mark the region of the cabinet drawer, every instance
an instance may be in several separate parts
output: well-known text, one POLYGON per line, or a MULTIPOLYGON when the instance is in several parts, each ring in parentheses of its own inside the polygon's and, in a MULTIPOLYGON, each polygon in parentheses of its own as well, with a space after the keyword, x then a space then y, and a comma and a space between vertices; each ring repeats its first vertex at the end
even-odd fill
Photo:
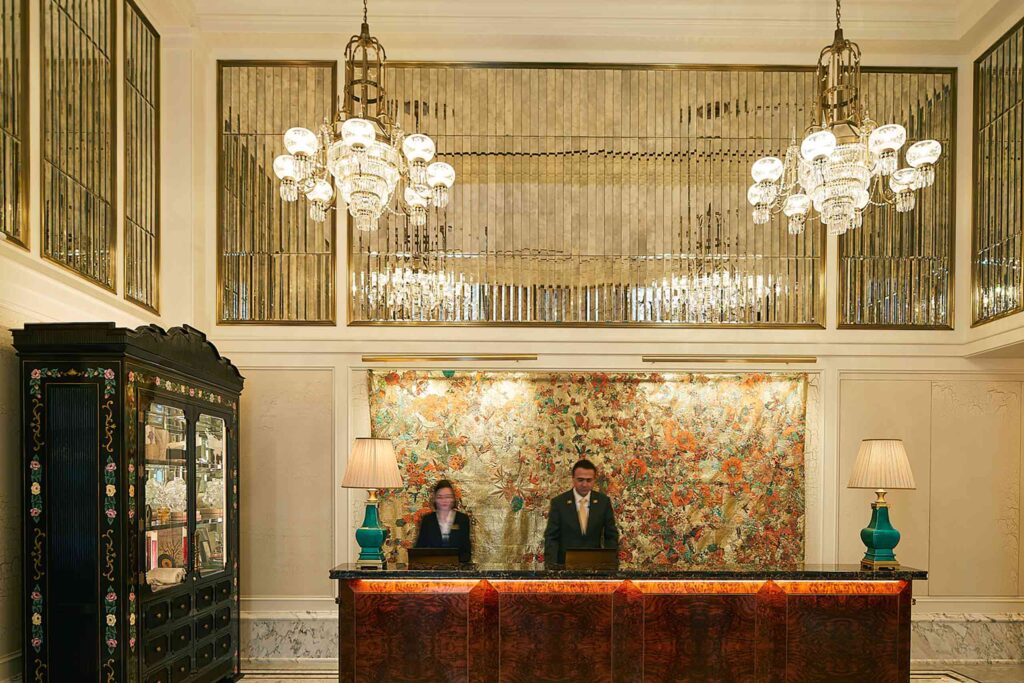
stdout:
POLYGON ((170 615, 172 620, 176 620, 188 616, 191 612, 192 600, 190 594, 184 594, 171 601, 170 615))
POLYGON ((203 639, 213 634, 214 630, 214 614, 209 614, 197 619, 195 623, 195 639, 198 641, 203 639))
POLYGON ((148 639, 144 650, 145 654, 145 661, 147 666, 158 663, 167 655, 169 647, 168 638, 167 634, 148 639))
POLYGON ((212 643, 196 650, 195 656, 196 670, 200 670, 210 664, 214 658, 214 644, 212 643))
POLYGON ((217 658, 221 658, 229 654, 231 650, 232 639, 230 634, 225 634, 217 639, 215 650, 217 658))
POLYGON ((217 630, 223 629, 231 624, 231 607, 226 607, 218 610, 215 614, 215 626, 217 630))
POLYGON ((191 628, 191 624, 187 624, 176 629, 170 634, 170 647, 172 651, 179 651, 188 647, 192 639, 191 628))
POLYGON ((151 629, 158 628, 168 622, 169 614, 169 604, 165 601, 159 601, 147 607, 145 613, 144 621, 146 628, 151 629))
POLYGON ((181 683, 189 678, 191 671, 191 658, 187 656, 173 662, 170 666, 170 683, 181 683))
POLYGON ((170 683, 170 679, 168 675, 168 670, 165 668, 150 673, 145 679, 145 683, 170 683))
POLYGON ((214 586, 207 586, 196 591, 196 610, 201 611, 213 605, 214 603, 214 586))
POLYGON ((215 598, 218 603, 230 599, 231 595, 231 580, 221 582, 216 585, 215 594, 215 598))

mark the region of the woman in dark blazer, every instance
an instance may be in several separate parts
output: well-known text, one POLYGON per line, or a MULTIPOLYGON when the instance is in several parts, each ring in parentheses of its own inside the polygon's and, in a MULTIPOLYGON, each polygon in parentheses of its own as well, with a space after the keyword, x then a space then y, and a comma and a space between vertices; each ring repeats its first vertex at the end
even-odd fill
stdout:
POLYGON ((434 487, 432 500, 435 511, 424 516, 421 520, 415 548, 458 548, 460 562, 471 562, 470 520, 467 515, 456 510, 457 504, 453 485, 447 480, 440 480, 434 487))

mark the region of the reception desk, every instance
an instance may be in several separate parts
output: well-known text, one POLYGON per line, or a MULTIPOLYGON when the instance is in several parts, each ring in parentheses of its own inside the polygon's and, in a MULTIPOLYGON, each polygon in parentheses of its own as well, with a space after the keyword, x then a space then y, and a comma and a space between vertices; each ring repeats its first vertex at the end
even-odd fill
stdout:
POLYGON ((907 568, 892 572, 865 572, 854 566, 802 566, 790 569, 746 569, 687 571, 665 569, 588 571, 482 567, 460 569, 360 571, 344 564, 331 570, 331 578, 338 581, 340 682, 388 682, 538 683, 543 682, 747 682, 896 683, 910 680, 910 623, 912 580, 928 578, 926 572, 907 568))

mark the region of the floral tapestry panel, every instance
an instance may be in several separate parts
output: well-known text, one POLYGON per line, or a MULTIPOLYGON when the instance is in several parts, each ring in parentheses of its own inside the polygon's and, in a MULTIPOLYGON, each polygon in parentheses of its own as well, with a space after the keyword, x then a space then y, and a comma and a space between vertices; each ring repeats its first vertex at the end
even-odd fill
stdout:
POLYGON ((471 516, 475 563, 520 565, 543 561, 543 535, 550 498, 570 488, 570 467, 578 458, 590 458, 599 468, 598 489, 611 496, 620 533, 620 556, 623 566, 673 565, 714 568, 731 565, 780 566, 803 562, 805 500, 804 453, 807 377, 803 374, 660 374, 374 371, 368 373, 372 435, 393 439, 406 489, 382 492, 381 520, 393 530, 388 548, 390 560, 405 561, 405 550, 415 542, 418 520, 430 510, 430 489, 436 481, 449 478, 456 487, 462 509, 471 516))

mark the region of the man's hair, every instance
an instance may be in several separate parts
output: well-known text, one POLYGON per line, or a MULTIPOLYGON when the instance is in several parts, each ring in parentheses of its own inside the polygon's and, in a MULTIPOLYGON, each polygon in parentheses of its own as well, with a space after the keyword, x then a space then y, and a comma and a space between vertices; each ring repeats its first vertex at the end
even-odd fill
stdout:
POLYGON ((576 469, 585 469, 594 471, 596 474, 597 468, 593 462, 587 459, 580 459, 572 466, 571 473, 574 477, 576 469))

